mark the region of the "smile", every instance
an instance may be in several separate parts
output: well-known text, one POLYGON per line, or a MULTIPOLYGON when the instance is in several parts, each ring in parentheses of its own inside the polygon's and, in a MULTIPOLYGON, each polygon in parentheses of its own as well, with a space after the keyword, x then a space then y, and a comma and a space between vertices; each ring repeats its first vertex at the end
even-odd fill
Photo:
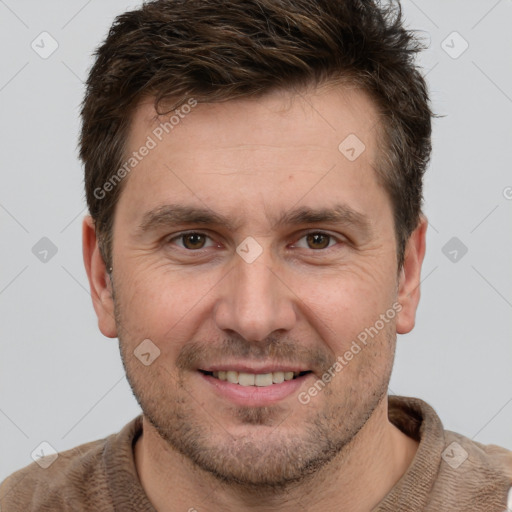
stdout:
POLYGON ((204 375, 209 375, 219 380, 228 382, 232 384, 237 384, 241 386, 249 386, 266 387, 292 380, 311 372, 308 371, 299 372, 285 371, 278 371, 267 373, 255 374, 230 370, 220 370, 211 372, 205 371, 201 371, 204 375))

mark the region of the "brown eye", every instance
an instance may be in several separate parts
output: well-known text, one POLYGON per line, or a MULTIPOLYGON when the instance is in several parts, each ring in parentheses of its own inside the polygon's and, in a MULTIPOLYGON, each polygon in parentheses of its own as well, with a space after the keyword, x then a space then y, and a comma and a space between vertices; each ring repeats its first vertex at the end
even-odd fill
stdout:
POLYGON ((205 243, 205 239, 206 239, 205 235, 198 233, 190 233, 180 236, 184 247, 191 250, 204 248, 205 243))
POLYGON ((309 247, 313 249, 323 249, 329 246, 331 236, 320 233, 311 233, 307 235, 307 242, 309 247))

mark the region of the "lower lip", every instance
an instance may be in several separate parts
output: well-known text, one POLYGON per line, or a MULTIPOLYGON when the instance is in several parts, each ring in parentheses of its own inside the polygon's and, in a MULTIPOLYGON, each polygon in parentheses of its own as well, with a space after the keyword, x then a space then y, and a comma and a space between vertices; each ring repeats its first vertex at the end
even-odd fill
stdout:
POLYGON ((311 373, 281 383, 263 387, 253 386, 243 386, 218 379, 210 375, 206 375, 199 372, 202 378, 210 385, 211 385, 216 393, 230 400, 236 404, 242 406, 267 406, 278 402, 297 392, 304 383, 306 379, 312 375, 311 373))

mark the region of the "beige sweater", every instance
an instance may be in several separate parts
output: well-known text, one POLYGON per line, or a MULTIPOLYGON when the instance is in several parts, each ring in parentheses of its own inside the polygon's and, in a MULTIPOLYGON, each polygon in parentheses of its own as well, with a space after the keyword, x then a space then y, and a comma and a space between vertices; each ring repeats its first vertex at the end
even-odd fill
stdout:
MULTIPOLYGON (((389 418, 399 429, 420 442, 416 456, 405 474, 373 512, 412 512, 417 511, 440 512, 462 511, 481 512, 506 512, 507 494, 512 484, 512 452, 493 445, 485 446, 453 432, 445 431, 439 418, 431 407, 420 399, 389 396, 389 418)), ((0 485, 0 498, 1 512, 57 511, 95 511, 106 512, 155 511, 145 494, 136 473, 132 447, 143 429, 140 415, 126 425, 121 431, 102 440, 91 442, 61 453, 47 469, 43 469, 35 462, 11 475, 0 485)))

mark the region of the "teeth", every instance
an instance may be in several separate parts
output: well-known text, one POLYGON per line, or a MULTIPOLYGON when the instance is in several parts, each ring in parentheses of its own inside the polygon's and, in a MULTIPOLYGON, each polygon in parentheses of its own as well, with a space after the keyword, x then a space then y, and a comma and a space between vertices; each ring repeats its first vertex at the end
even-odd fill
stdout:
POLYGON ((266 374, 259 374, 255 376, 255 385, 258 386, 263 387, 272 385, 273 381, 273 377, 271 372, 266 374))
POLYGON ((224 381, 245 386, 252 386, 265 387, 274 384, 279 384, 285 381, 291 380, 295 377, 299 376, 300 372, 286 372, 278 371, 270 373, 260 374, 252 374, 243 372, 229 371, 217 371, 212 372, 214 377, 224 381))
POLYGON ((247 373, 241 372, 240 372, 238 377, 238 381, 239 385, 246 386, 254 386, 255 382, 255 376, 256 375, 247 373))
POLYGON ((238 372, 234 371, 227 371, 226 374, 226 380, 231 383, 238 384, 239 380, 239 376, 238 372))
POLYGON ((272 379, 273 383, 282 383, 284 380, 284 372, 273 372, 272 375, 272 379))

